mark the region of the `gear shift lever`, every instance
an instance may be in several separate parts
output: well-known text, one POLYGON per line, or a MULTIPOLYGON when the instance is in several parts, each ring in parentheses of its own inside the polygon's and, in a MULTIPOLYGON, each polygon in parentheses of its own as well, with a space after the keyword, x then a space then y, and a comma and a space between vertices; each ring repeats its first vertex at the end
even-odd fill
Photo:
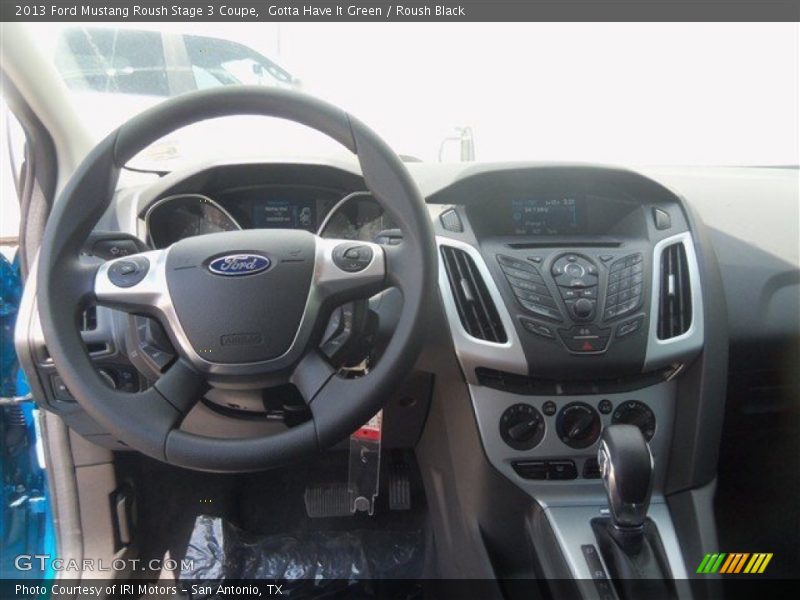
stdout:
POLYGON ((641 529, 645 521, 650 501, 652 486, 653 459, 649 448, 639 428, 632 425, 616 424, 605 428, 602 435, 598 452, 598 461, 607 495, 613 524, 619 529, 641 529))
POLYGON ((658 599, 674 599, 676 595, 671 580, 671 572, 666 554, 655 524, 647 518, 653 483, 653 456, 638 426, 615 424, 604 429, 598 452, 598 461, 610 508, 610 519, 593 519, 592 524, 603 557, 614 581, 619 596, 624 600, 635 600, 639 598, 658 599))

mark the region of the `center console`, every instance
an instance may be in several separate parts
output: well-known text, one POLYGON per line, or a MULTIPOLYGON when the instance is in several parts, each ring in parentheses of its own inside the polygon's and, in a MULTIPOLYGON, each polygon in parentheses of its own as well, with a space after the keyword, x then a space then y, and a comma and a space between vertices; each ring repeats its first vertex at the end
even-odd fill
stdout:
POLYGON ((664 495, 666 473, 674 432, 680 373, 703 349, 703 299, 693 235, 679 200, 664 189, 634 178, 607 178, 602 170, 585 170, 568 179, 560 169, 540 170, 533 176, 471 182, 442 200, 437 219, 442 297, 458 358, 467 381, 483 449, 492 466, 533 498, 544 510, 574 578, 596 580, 589 592, 612 598, 626 593, 607 582, 611 577, 595 531, 597 519, 608 519, 608 504, 597 456, 603 432, 615 424, 636 426, 652 455, 652 500, 647 516, 663 550, 670 578, 686 578, 686 570, 664 495))

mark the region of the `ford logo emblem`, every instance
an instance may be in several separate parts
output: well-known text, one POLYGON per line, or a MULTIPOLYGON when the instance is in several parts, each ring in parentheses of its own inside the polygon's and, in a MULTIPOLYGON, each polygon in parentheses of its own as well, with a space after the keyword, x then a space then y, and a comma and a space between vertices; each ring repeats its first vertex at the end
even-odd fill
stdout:
POLYGON ((255 254, 231 254, 214 259, 208 265, 208 269, 215 274, 225 276, 242 276, 254 274, 265 270, 270 266, 271 262, 267 257, 255 254))

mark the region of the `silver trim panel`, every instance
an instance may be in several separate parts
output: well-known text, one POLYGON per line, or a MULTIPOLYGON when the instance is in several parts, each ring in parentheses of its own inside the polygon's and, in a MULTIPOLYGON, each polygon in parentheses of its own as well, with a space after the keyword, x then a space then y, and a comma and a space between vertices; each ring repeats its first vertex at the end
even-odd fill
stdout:
POLYGON ((95 281, 95 293, 99 303, 126 311, 151 313, 162 321, 180 353, 202 372, 220 376, 253 375, 280 367, 302 353, 301 343, 314 326, 319 305, 332 292, 340 292, 349 286, 358 287, 377 284, 385 280, 386 272, 383 248, 377 244, 358 241, 358 245, 371 247, 373 254, 372 261, 362 270, 356 273, 343 271, 333 262, 333 249, 343 243, 355 243, 349 240, 325 239, 315 236, 315 264, 312 282, 298 330, 290 347, 283 355, 269 360, 242 364, 220 363, 208 360, 197 353, 188 339, 172 303, 167 282, 166 266, 169 249, 149 251, 138 255, 147 258, 150 264, 147 274, 138 284, 128 288, 122 288, 113 284, 108 276, 109 268, 118 261, 124 261, 127 257, 108 261, 100 266, 95 281))
POLYGON ((684 232, 659 241, 654 247, 653 254, 652 287, 650 313, 650 325, 643 371, 654 370, 674 362, 687 359, 702 349, 704 342, 703 298, 697 257, 690 232, 684 232), (659 304, 661 289, 661 258, 665 248, 680 242, 685 247, 690 287, 692 314, 692 320, 689 328, 684 334, 665 340, 660 340, 657 335, 659 304))
POLYGON ((511 317, 493 278, 479 250, 471 245, 445 236, 437 236, 436 240, 439 251, 439 285, 456 352, 467 381, 470 385, 478 383, 475 373, 476 367, 491 366, 509 372, 524 375, 528 375, 528 363, 511 317), (484 281, 506 332, 508 340, 502 344, 479 339, 469 335, 462 325, 451 289, 441 252, 442 246, 449 246, 465 252, 471 257, 484 281))

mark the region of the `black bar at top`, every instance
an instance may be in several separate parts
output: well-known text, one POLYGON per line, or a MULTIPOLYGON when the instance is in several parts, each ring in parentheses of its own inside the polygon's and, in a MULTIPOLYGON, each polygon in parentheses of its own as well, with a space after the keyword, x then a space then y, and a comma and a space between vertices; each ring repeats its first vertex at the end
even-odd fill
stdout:
POLYGON ((487 22, 524 21, 651 22, 655 21, 698 22, 800 21, 800 0, 495 0, 429 1, 411 0, 402 2, 362 0, 137 0, 48 0, 0 0, 0 21, 87 21, 104 22, 127 21, 183 21, 272 22, 276 21, 341 22, 487 22))

